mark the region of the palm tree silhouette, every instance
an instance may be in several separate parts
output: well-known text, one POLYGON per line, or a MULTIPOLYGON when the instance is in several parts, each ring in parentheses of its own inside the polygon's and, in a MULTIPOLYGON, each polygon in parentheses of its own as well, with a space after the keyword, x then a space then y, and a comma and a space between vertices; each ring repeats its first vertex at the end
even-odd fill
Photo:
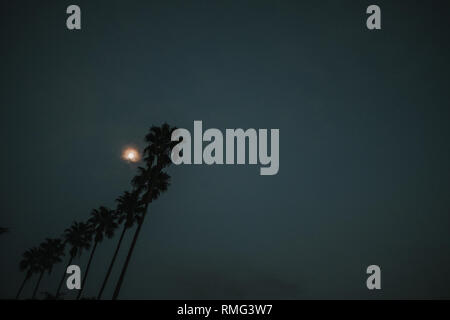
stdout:
POLYGON ((118 223, 120 224, 124 223, 121 235, 120 237, 106 275, 98 295, 96 299, 100 300, 110 275, 117 256, 122 243, 122 241, 127 230, 133 226, 135 222, 139 220, 140 216, 143 212, 143 207, 139 201, 139 193, 135 191, 130 192, 126 191, 123 195, 119 197, 116 201, 118 203, 116 213, 118 216, 118 223))
MULTIPOLYGON (((64 231, 63 239, 47 239, 37 247, 33 247, 25 252, 19 266, 21 271, 26 271, 25 277, 16 296, 17 300, 25 285, 34 273, 39 273, 39 277, 33 292, 32 299, 35 299, 43 276, 46 271, 50 274, 54 264, 61 262, 61 258, 64 254, 65 245, 70 244, 70 256, 67 266, 71 265, 74 258, 81 255, 82 251, 90 249, 93 236, 94 244, 92 248, 82 282, 82 286, 77 295, 77 301, 81 297, 97 246, 105 237, 112 238, 118 225, 124 223, 121 235, 99 293, 97 299, 100 299, 107 283, 122 243, 125 233, 137 222, 137 227, 118 281, 114 289, 113 299, 117 299, 130 261, 145 218, 147 214, 149 204, 158 198, 163 192, 167 191, 170 184, 170 176, 163 170, 171 164, 170 151, 177 142, 171 142, 171 134, 176 129, 165 123, 160 127, 152 126, 145 138, 147 145, 144 151, 145 167, 138 167, 138 174, 132 179, 133 191, 127 191, 116 200, 118 204, 115 211, 102 206, 92 211, 90 219, 85 223, 74 222, 69 228, 64 231)), ((66 276, 66 269, 59 283, 55 297, 46 291, 46 299, 58 299, 61 293, 62 285, 66 276)), ((8 232, 7 228, 0 228, 0 233, 8 232)))
POLYGON ((162 170, 171 164, 170 155, 170 151, 177 142, 171 142, 171 134, 177 128, 171 128, 166 122, 160 127, 152 126, 145 138, 148 145, 144 151, 146 167, 138 167, 139 173, 132 181, 136 191, 141 195, 140 203, 144 206, 144 212, 138 222, 138 226, 135 232, 134 236, 118 281, 115 288, 112 299, 117 299, 123 282, 126 271, 134 249, 147 212, 148 206, 151 202, 157 199, 161 193, 166 191, 170 183, 170 176, 162 170))
POLYGON ((64 256, 64 249, 65 245, 61 239, 51 239, 47 238, 39 247, 37 254, 37 268, 40 273, 38 281, 33 292, 32 299, 35 299, 39 286, 45 271, 47 271, 49 275, 52 270, 54 264, 61 262, 61 257, 64 256))
POLYGON ((77 297, 77 301, 80 297, 84 288, 90 267, 95 251, 99 242, 103 240, 105 236, 108 238, 112 238, 115 230, 118 226, 116 222, 116 215, 114 211, 102 206, 98 209, 94 209, 91 214, 91 218, 87 221, 91 225, 94 237, 94 245, 91 252, 82 283, 81 289, 79 291, 77 297))
POLYGON ((22 283, 16 295, 16 299, 19 299, 19 297, 26 283, 31 277, 32 275, 38 271, 38 259, 39 249, 35 247, 34 247, 30 249, 29 249, 23 253, 23 257, 19 264, 20 271, 25 271, 26 273, 25 278, 22 283))
POLYGON ((70 256, 67 266, 63 271, 63 275, 58 286, 57 293, 56 291, 55 299, 58 299, 66 274, 67 267, 71 265, 73 260, 76 256, 80 256, 83 250, 87 250, 90 248, 92 237, 92 231, 89 225, 86 223, 73 222, 71 226, 65 230, 63 236, 65 244, 70 244, 71 248, 69 252, 70 256))

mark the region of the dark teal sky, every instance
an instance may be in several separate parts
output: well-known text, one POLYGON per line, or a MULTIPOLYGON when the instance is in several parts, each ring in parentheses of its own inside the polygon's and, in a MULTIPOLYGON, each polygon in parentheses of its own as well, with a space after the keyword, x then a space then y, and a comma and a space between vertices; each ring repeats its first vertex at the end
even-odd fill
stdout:
MULTIPOLYGON (((144 146, 142 140, 149 127, 164 122, 192 130, 193 120, 202 120, 204 128, 280 128, 280 170, 277 176, 259 176, 259 166, 183 166, 170 168, 173 186, 150 208, 121 292, 121 298, 131 299, 350 298, 450 298, 450 148, 449 44, 448 2, 442 1, 42 1, 13 1, 0 3, 1 64, 0 131, 2 144, 0 160, 0 225, 12 229, 0 237, 0 298, 13 298, 23 277, 17 269, 22 252, 46 238, 58 236, 74 220, 86 220, 91 210, 101 205, 114 206, 114 199, 127 189, 135 170, 119 158, 124 145, 144 146), (367 265, 378 264, 382 269, 382 291, 370 293, 365 286, 367 265), (365 27, 367 5, 377 3, 382 9, 382 31, 370 32, 365 27), (82 31, 68 31, 65 26, 67 5, 78 4, 82 11, 82 31)), ((118 237, 99 245, 85 291, 89 297, 97 294, 118 237)), ((41 290, 54 292, 64 266, 60 264, 42 283, 41 290)), ((109 298, 125 255, 123 250, 104 298, 109 298)), ((30 295, 36 277, 26 286, 23 297, 30 295)), ((88 254, 76 263, 84 268, 88 254)))

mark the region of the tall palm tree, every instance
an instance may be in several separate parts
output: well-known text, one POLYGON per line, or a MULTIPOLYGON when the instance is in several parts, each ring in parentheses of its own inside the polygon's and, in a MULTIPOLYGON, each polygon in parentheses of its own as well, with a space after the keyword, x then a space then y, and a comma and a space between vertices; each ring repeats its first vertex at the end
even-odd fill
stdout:
POLYGON ((37 256, 38 260, 37 267, 40 273, 38 281, 33 292, 32 299, 35 299, 40 283, 46 270, 50 274, 53 268, 53 265, 62 261, 60 257, 64 256, 64 251, 65 245, 61 239, 51 239, 47 238, 39 247, 37 256))
POLYGON ((19 297, 26 283, 31 277, 34 273, 38 271, 38 259, 39 249, 35 247, 34 247, 30 249, 29 249, 23 253, 23 257, 19 264, 20 271, 25 271, 26 273, 25 278, 22 283, 16 295, 16 299, 19 299, 19 297))
POLYGON ((124 223, 121 235, 110 264, 106 275, 98 295, 96 299, 100 300, 110 275, 117 256, 122 243, 122 241, 127 230, 133 226, 143 212, 143 207, 139 201, 139 193, 135 191, 130 192, 126 191, 123 195, 119 197, 116 201, 118 203, 116 213, 118 216, 118 223, 120 224, 124 223))
POLYGON ((92 228, 94 237, 94 245, 91 252, 84 276, 82 282, 82 286, 77 295, 77 300, 80 299, 83 290, 85 286, 87 277, 94 254, 98 244, 103 240, 105 236, 108 238, 112 238, 115 230, 118 226, 116 222, 116 215, 114 211, 102 206, 98 209, 94 209, 91 214, 91 217, 88 221, 92 228))
POLYGON ((71 226, 64 231, 63 237, 65 243, 70 245, 71 247, 69 252, 70 256, 67 266, 63 271, 63 275, 58 286, 57 293, 56 291, 55 299, 58 299, 66 274, 67 267, 71 265, 74 258, 81 255, 82 251, 90 248, 92 237, 92 231, 89 225, 86 223, 73 222, 71 226))
POLYGON ((171 164, 170 153, 173 147, 178 142, 172 142, 171 137, 172 133, 176 128, 169 126, 166 122, 160 127, 152 126, 145 138, 146 143, 148 144, 144 151, 146 167, 139 167, 139 174, 134 178, 132 182, 136 189, 141 195, 141 202, 144 207, 144 211, 141 218, 138 222, 138 226, 135 232, 126 260, 122 269, 120 277, 116 285, 112 299, 114 300, 118 298, 127 268, 133 252, 145 218, 149 204, 158 198, 161 193, 166 191, 170 183, 170 176, 162 170, 171 164))

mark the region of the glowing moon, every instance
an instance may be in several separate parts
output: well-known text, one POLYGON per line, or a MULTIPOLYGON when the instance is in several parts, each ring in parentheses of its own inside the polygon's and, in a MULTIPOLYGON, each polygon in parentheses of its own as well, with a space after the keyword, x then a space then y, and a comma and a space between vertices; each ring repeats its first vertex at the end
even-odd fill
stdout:
POLYGON ((122 158, 127 161, 131 162, 135 162, 139 161, 140 157, 138 152, 136 149, 132 148, 128 148, 123 151, 122 158))

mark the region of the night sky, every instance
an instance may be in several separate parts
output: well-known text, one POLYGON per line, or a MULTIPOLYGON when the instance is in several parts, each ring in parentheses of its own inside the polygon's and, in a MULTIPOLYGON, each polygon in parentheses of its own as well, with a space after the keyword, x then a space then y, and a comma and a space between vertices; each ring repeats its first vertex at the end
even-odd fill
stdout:
MULTIPOLYGON (((114 200, 129 187, 137 166, 120 159, 124 146, 144 147, 144 137, 150 126, 164 123, 193 130, 193 120, 203 120, 203 128, 280 128, 280 171, 276 176, 259 176, 259 165, 231 166, 171 166, 172 186, 151 206, 124 281, 120 299, 173 299, 450 298, 450 145, 449 42, 448 1, 125 1, 1 1, 0 3, 0 77, 1 87, 0 226, 10 228, 9 233, 0 235, 0 298, 14 298, 24 276, 17 268, 23 252, 48 237, 57 237, 75 220, 87 220, 91 210, 101 205, 114 207, 114 200), (69 31, 66 27, 66 7, 72 3, 82 7, 82 31, 69 31), (369 31, 366 27, 366 7, 372 3, 382 7, 382 31, 369 31), (382 268, 382 291, 369 291, 366 287, 366 268, 373 263, 382 268)), ((119 229, 115 238, 99 244, 84 292, 85 296, 96 296, 118 240, 119 229)), ((42 280, 40 291, 55 292, 67 259, 42 280)), ((110 298, 133 233, 129 231, 104 297, 110 298)), ((21 296, 29 297, 38 278, 34 275, 21 296)), ((86 266, 88 252, 73 263, 86 266)))

